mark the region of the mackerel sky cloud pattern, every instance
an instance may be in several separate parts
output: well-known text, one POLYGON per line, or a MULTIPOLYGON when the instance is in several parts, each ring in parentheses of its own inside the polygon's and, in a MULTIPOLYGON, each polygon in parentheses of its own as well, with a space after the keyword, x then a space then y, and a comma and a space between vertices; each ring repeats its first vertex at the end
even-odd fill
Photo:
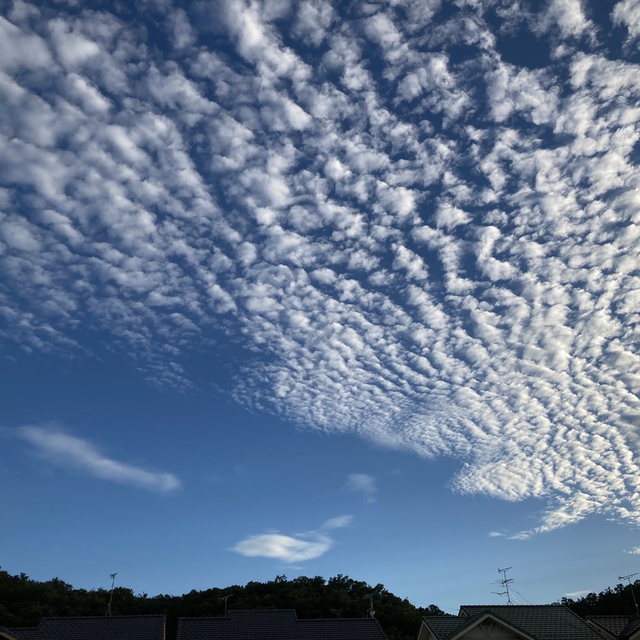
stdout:
POLYGON ((307 428, 348 433, 426 457, 449 456, 460 462, 451 490, 510 500, 543 498, 548 506, 536 525, 518 536, 555 529, 598 512, 640 523, 638 310, 640 306, 640 82, 637 3, 623 0, 596 21, 588 4, 570 0, 535 3, 503 1, 332 3, 316 0, 188 2, 176 8, 160 1, 145 3, 146 27, 131 7, 60 5, 54 10, 17 0, 0 20, 0 333, 7 348, 85 358, 97 357, 95 335, 107 336, 108 348, 129 358, 152 385, 187 393, 208 382, 189 367, 188 353, 198 351, 218 362, 220 338, 237 345, 228 392, 240 403, 307 428), (535 35, 545 47, 517 47, 535 35))

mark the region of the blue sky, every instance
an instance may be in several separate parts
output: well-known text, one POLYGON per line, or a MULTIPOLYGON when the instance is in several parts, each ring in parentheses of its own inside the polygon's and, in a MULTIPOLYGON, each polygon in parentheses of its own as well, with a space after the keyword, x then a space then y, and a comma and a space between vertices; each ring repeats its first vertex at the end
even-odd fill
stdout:
POLYGON ((455 611, 460 604, 503 602, 497 569, 510 566, 518 603, 541 603, 604 588, 638 569, 640 508, 639 442, 640 160, 640 4, 635 0, 604 3, 575 0, 400 0, 387 2, 150 0, 134 4, 72 1, 29 3, 22 0, 0 4, 0 339, 2 343, 0 438, 1 566, 41 580, 55 576, 83 588, 108 587, 110 573, 137 592, 174 593, 285 576, 342 574, 385 587, 415 603, 455 611))

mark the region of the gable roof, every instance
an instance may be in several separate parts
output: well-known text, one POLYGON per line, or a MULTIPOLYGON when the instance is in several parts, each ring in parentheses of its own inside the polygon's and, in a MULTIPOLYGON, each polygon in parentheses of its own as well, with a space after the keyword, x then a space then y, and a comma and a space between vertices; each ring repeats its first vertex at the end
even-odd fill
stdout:
POLYGON ((489 616, 518 632, 524 638, 535 640, 602 640, 602 636, 564 605, 465 605, 460 607, 459 616, 431 616, 424 618, 424 623, 437 640, 455 640, 489 616))
POLYGON ((538 640, 602 640, 602 636, 593 629, 581 618, 564 605, 500 605, 491 607, 479 606, 461 606, 460 614, 471 615, 488 610, 526 632, 538 640))
POLYGON ((135 616, 44 618, 38 627, 24 628, 7 628, 6 632, 16 640, 165 640, 165 617, 161 615, 148 615, 146 616, 135 616))
POLYGON ((361 618, 310 619, 298 619, 295 610, 233 610, 228 612, 228 617, 190 618, 179 618, 178 624, 177 640, 387 640, 377 619, 361 618))
POLYGON ((456 640, 472 630, 472 629, 488 620, 496 621, 515 632, 525 640, 537 640, 521 629, 508 622, 497 615, 488 611, 483 611, 475 615, 465 616, 445 616, 429 617, 424 619, 425 623, 431 630, 434 636, 440 640, 456 640))

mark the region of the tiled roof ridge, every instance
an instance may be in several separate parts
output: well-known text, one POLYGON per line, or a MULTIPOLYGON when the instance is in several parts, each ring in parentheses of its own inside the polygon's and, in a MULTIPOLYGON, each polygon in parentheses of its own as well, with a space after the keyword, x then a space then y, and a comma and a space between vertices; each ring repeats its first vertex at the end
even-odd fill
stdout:
POLYGON ((208 620, 232 620, 228 615, 226 616, 223 615, 219 616, 212 616, 206 615, 204 616, 201 615, 197 616, 179 616, 179 619, 184 620, 201 620, 199 619, 208 620))
POLYGON ((485 608, 489 609, 502 608, 507 608, 511 609, 518 608, 526 608, 528 609, 536 607, 539 608, 560 607, 565 608, 571 610, 568 606, 561 603, 554 603, 552 604, 490 604, 470 605, 472 604, 465 605, 461 605, 459 609, 470 608, 485 608))
POLYGON ((377 618, 370 618, 366 616, 360 616, 358 617, 343 617, 321 618, 298 618, 298 622, 321 621, 328 622, 350 620, 373 620, 377 621, 377 618))
POLYGON ((45 620, 47 619, 52 620, 57 620, 62 619, 66 620, 71 619, 75 620, 82 619, 106 619, 139 618, 165 617, 165 614, 131 614, 127 615, 114 615, 110 616, 104 615, 82 616, 46 616, 41 619, 45 620))

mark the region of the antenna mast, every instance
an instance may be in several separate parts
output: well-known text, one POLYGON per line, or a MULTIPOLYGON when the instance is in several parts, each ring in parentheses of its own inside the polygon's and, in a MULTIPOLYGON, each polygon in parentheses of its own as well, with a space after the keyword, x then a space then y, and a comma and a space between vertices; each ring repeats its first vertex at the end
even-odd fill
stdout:
POLYGON ((509 588, 509 584, 513 582, 513 579, 507 578, 506 573, 513 567, 509 567, 502 569, 498 569, 498 572, 502 574, 504 578, 500 582, 505 589, 506 590, 498 595, 507 595, 507 604, 509 605, 513 604, 512 600, 511 600, 509 588))
POLYGON ((110 617, 112 616, 112 610, 111 610, 115 580, 117 573, 112 573, 111 576, 112 583, 111 584, 110 594, 107 611, 107 616, 110 617))
POLYGON ((640 617, 638 606, 633 588, 633 585, 630 579, 639 574, 638 573, 634 573, 624 576, 619 576, 618 579, 621 580, 627 580, 630 588, 634 604, 635 611, 636 617, 640 617))

